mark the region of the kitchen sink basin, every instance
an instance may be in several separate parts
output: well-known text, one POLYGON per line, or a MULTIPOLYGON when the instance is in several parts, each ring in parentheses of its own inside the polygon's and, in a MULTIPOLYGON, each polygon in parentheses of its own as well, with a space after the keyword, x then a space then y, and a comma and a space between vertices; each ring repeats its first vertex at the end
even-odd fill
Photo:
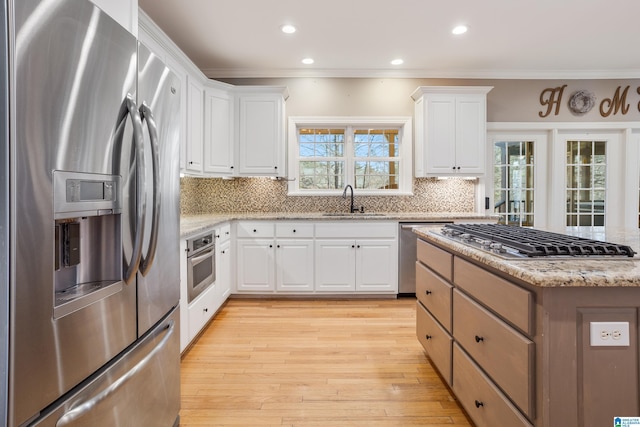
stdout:
POLYGON ((343 213, 337 212, 339 213, 323 213, 322 216, 341 217, 351 217, 372 216, 384 216, 384 214, 380 213, 363 213, 359 212, 351 213, 343 213))

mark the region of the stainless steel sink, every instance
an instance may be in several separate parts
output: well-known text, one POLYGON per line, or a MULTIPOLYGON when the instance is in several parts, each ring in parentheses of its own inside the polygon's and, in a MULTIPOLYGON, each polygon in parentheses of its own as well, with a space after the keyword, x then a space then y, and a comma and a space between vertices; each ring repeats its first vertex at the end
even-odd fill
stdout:
POLYGON ((354 218, 366 216, 383 216, 386 214, 378 213, 362 213, 358 212, 354 213, 343 213, 338 212, 334 213, 323 213, 322 216, 341 217, 354 217, 354 218))

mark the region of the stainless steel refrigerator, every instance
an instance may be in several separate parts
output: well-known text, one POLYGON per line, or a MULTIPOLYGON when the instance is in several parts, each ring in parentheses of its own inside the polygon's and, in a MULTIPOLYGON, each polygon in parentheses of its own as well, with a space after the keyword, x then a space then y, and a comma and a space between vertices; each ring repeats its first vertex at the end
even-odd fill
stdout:
POLYGON ((9 0, 2 5, 4 32, 2 78, 1 126, 4 136, 0 150, 0 288, 0 341, 3 400, 0 412, 7 426, 170 426, 178 424, 179 400, 179 137, 179 82, 169 69, 123 28, 87 0, 9 0))

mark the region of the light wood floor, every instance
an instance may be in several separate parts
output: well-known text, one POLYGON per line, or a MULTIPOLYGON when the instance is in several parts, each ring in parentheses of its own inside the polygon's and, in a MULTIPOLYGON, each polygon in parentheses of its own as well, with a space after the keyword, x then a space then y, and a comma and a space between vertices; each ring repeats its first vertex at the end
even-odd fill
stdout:
POLYGON ((467 426, 471 424, 431 366, 415 336, 415 300, 410 298, 396 300, 362 300, 336 301, 231 299, 183 357, 181 378, 182 382, 181 426, 290 426, 332 427, 359 426, 375 427, 388 426, 467 426))

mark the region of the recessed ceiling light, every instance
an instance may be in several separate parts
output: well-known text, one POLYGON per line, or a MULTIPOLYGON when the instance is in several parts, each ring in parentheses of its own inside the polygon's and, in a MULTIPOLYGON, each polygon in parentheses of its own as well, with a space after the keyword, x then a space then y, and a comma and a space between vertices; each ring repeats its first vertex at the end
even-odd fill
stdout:
POLYGON ((455 27, 454 27, 452 31, 453 34, 458 35, 466 33, 468 31, 468 27, 465 25, 459 25, 455 27))
POLYGON ((314 59, 312 58, 303 58, 301 62, 306 65, 310 65, 314 63, 314 59))
POLYGON ((395 59, 391 61, 391 64, 394 65, 402 65, 404 62, 404 60, 399 58, 397 59, 395 59))
POLYGON ((281 31, 287 34, 291 34, 296 32, 296 30, 297 30, 295 26, 288 24, 281 26, 281 31))

